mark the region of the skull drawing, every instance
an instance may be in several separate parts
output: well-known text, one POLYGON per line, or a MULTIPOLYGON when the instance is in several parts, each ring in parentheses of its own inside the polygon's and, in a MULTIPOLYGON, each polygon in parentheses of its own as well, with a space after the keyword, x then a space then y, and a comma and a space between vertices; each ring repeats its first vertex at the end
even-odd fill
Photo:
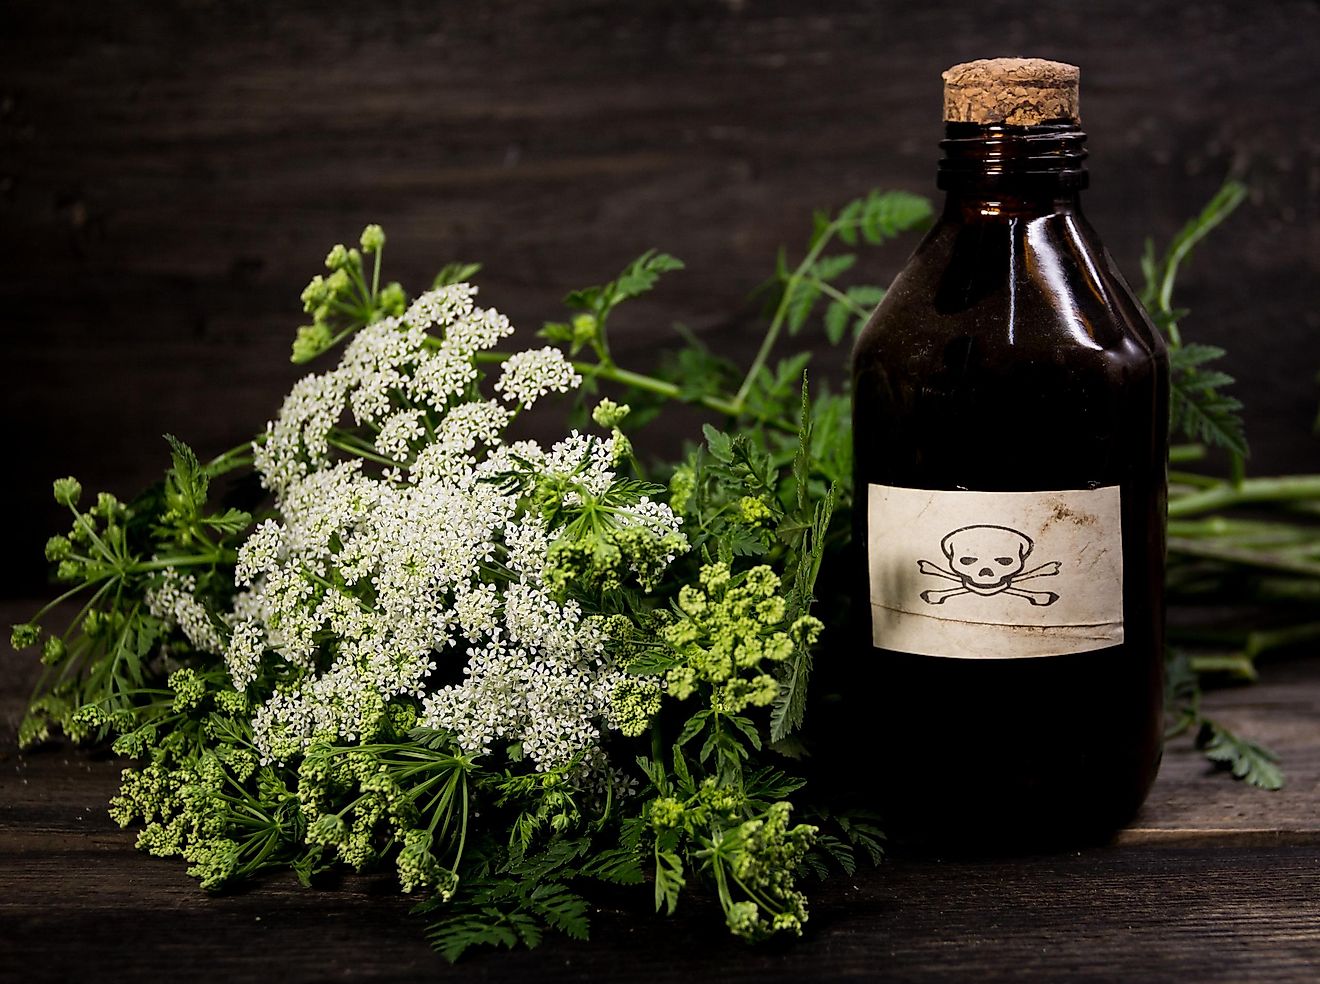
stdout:
POLYGON ((1032 539, 1019 531, 1007 527, 992 525, 974 525, 957 529, 944 536, 940 545, 947 567, 924 560, 917 561, 921 573, 959 582, 958 587, 924 590, 919 596, 928 604, 943 604, 947 599, 966 594, 988 596, 1002 594, 1023 598, 1037 606, 1047 606, 1058 600, 1058 593, 1033 591, 1017 587, 1019 581, 1058 574, 1061 564, 1055 560, 1026 571, 1026 561, 1035 546, 1032 539))
POLYGON ((941 542, 941 550, 953 569, 963 580, 966 587, 979 594, 987 595, 999 592, 1012 577, 1023 570, 1026 558, 1033 548, 1033 540, 1018 531, 999 526, 972 526, 950 532, 941 542))

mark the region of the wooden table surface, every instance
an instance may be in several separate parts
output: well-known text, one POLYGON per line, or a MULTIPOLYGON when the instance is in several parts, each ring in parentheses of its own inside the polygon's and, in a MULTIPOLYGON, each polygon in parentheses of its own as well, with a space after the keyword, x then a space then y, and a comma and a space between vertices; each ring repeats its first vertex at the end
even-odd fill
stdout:
MULTIPOLYGON (((544 981, 617 980, 684 981, 707 976, 728 981, 859 979, 921 981, 1320 981, 1320 657, 1266 666, 1261 684, 1209 694, 1205 705, 1227 725, 1266 742, 1281 754, 1289 783, 1278 793, 1256 791, 1216 774, 1182 741, 1169 748, 1158 783, 1138 821, 1110 846, 1055 855, 977 861, 906 857, 809 889, 813 905, 807 935, 797 944, 751 949, 728 938, 711 904, 686 905, 668 921, 648 913, 644 891, 623 895, 596 914, 590 944, 552 937, 534 953, 484 953, 451 967, 429 950, 389 876, 348 878, 335 890, 304 890, 291 878, 272 878, 234 895, 207 897, 176 861, 158 860, 133 850, 134 832, 119 830, 105 813, 122 765, 104 755, 60 747, 19 755, 13 738, 33 675, 33 661, 4 647, 0 660, 0 981, 144 980, 305 981, 338 979, 544 981)), ((36 606, 0 602, 4 624, 20 620, 36 606)))

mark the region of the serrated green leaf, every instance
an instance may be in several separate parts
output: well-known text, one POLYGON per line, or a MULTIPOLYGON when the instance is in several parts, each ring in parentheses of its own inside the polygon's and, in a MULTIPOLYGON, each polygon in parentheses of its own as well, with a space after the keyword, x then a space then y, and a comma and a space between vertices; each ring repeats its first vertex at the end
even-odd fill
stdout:
POLYGON ((785 302, 786 322, 790 335, 796 335, 806 323, 820 295, 820 287, 815 281, 799 280, 791 284, 785 302))
POLYGON ((688 719, 675 742, 677 748, 685 745, 696 737, 703 728, 710 713, 709 711, 700 711, 688 719))
POLYGON ((704 424, 703 431, 707 446, 712 457, 718 461, 726 464, 732 462, 733 458, 732 439, 729 435, 718 430, 709 424, 704 424))
POLYGON ((539 884, 532 890, 529 897, 529 906, 552 928, 574 939, 587 940, 589 936, 588 904, 585 899, 562 884, 552 882, 539 884))
POLYGON ((251 514, 231 507, 226 513, 203 517, 201 523, 222 533, 236 533, 244 529, 250 524, 252 519, 251 514))
POLYGON ((668 915, 672 915, 676 910, 681 892, 685 885, 684 870, 681 858, 673 852, 657 850, 655 872, 655 908, 658 913, 663 907, 668 915))
POLYGON ((1202 719, 1202 727, 1197 739, 1197 745, 1208 760, 1230 770, 1234 777, 1258 788, 1269 790, 1279 790, 1284 784, 1284 776, 1278 765, 1278 756, 1260 744, 1238 736, 1221 725, 1208 719, 1202 719))
POLYGON ((636 849, 626 846, 599 852, 583 864, 580 871, 581 876, 620 885, 632 885, 644 883, 645 878, 636 849))
POLYGON ((828 307, 824 318, 827 339, 833 344, 838 345, 846 335, 849 323, 854 316, 851 307, 835 299, 828 307))
POLYGON ((436 275, 432 284, 433 289, 459 283, 468 282, 482 269, 482 265, 478 263, 472 263, 452 262, 443 267, 436 275))
POLYGON ((853 267, 857 258, 855 254, 844 253, 821 258, 811 267, 811 274, 819 280, 828 282, 838 277, 853 267))
POLYGON ((745 737, 755 750, 759 751, 762 747, 762 740, 758 730, 752 720, 739 716, 726 716, 725 720, 735 728, 745 737))
POLYGON ((873 307, 883 300, 887 292, 885 288, 873 285, 856 285, 847 289, 846 296, 856 304, 864 308, 873 307))

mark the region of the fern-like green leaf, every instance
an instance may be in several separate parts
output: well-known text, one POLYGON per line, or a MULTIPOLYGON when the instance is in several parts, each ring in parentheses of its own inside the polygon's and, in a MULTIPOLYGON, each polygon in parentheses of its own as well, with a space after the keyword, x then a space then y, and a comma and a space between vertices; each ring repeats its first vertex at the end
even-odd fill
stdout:
POLYGON ((529 893, 529 904, 536 914, 542 918, 548 926, 574 939, 587 940, 589 936, 588 904, 585 899, 562 884, 553 882, 539 884, 529 893))
POLYGON ((1234 777, 1258 788, 1269 790, 1279 790, 1284 784, 1284 775, 1279 767, 1277 755, 1267 748, 1251 740, 1240 737, 1216 722, 1203 718, 1201 728, 1197 738, 1197 745, 1207 759, 1219 766, 1230 770, 1234 777))

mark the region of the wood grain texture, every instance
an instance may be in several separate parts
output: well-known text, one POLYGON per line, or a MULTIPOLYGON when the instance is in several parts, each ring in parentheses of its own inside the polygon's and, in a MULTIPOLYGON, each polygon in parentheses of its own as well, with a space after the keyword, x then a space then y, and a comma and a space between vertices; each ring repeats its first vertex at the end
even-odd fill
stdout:
MULTIPOLYGON (((1082 65, 1082 110, 1094 152, 1088 209, 1124 268, 1134 275, 1145 235, 1169 236, 1231 172, 1251 183, 1252 203, 1197 254, 1179 300, 1195 311, 1185 328, 1197 339, 1228 344, 1247 399, 1258 470, 1320 468, 1311 435, 1320 335, 1312 289, 1320 260, 1318 62, 1310 51, 1320 12, 1311 2, 1152 2, 1095 8, 1068 0, 791 3, 787 0, 584 2, 337 4, 9 0, 0 31, 0 374, 8 427, 0 509, 31 518, 9 538, 0 594, 34 591, 41 579, 40 542, 60 518, 46 496, 49 479, 72 470, 89 486, 128 495, 160 472, 166 430, 213 454, 246 438, 270 416, 297 372, 285 359, 300 314, 296 296, 332 242, 354 236, 367 220, 386 225, 390 268, 414 287, 450 258, 484 260, 483 295, 530 329, 554 314, 565 289, 602 280, 640 250, 658 245, 688 260, 690 270, 616 320, 621 357, 643 367, 679 320, 729 354, 747 356, 758 332, 745 297, 770 271, 779 243, 800 244, 810 212, 877 185, 932 192, 943 67, 984 54, 1031 53, 1082 65)), ((900 244, 866 259, 866 277, 887 281, 911 244, 900 244)), ((822 356, 816 378, 840 372, 840 354, 822 356)))
MULTIPOLYGON (((187 978, 202 982, 438 979, 493 981, 887 980, 923 982, 1003 981, 1312 982, 1320 975, 1320 659, 1269 665, 1260 685, 1208 694, 1208 712, 1279 750, 1290 780, 1284 791, 1270 795, 1210 774, 1202 758, 1183 744, 1171 747, 1152 795, 1137 822, 1111 846, 1037 857, 966 859, 907 857, 811 888, 812 916, 806 938, 796 944, 750 949, 729 939, 710 900, 687 900, 673 920, 651 914, 645 890, 610 895, 596 915, 590 944, 552 938, 537 952, 477 956, 451 968, 429 950, 389 875, 347 878, 332 891, 305 891, 290 877, 268 878, 237 894, 207 897, 177 862, 158 860, 132 850, 133 832, 117 830, 104 811, 122 765, 103 756, 61 747, 18 755, 12 740, 33 674, 34 662, 6 650, 0 656, 0 981, 64 981, 88 977, 106 981, 187 978)), ((5 623, 21 618, 32 606, 8 602, 0 607, 5 623)))

